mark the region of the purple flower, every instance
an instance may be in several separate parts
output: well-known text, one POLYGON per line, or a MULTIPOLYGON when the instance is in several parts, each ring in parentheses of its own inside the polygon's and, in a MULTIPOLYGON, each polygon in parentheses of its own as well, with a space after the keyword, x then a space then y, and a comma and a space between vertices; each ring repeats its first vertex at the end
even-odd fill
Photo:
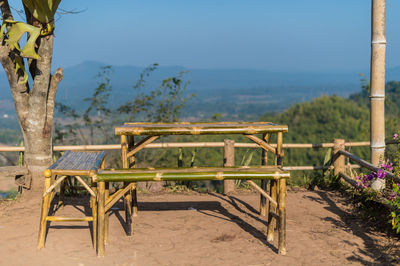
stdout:
POLYGON ((386 171, 385 173, 382 169, 378 169, 378 171, 376 173, 376 177, 380 179, 384 179, 386 175, 386 171))
POLYGON ((396 133, 393 135, 393 139, 396 140, 397 139, 399 135, 396 133))
POLYGON ((392 201, 396 199, 397 197, 397 193, 393 191, 393 193, 392 191, 390 195, 389 196, 389 200, 392 201))
POLYGON ((382 164, 381 167, 382 168, 388 171, 392 171, 393 169, 393 164, 391 163, 387 163, 389 164, 382 164))

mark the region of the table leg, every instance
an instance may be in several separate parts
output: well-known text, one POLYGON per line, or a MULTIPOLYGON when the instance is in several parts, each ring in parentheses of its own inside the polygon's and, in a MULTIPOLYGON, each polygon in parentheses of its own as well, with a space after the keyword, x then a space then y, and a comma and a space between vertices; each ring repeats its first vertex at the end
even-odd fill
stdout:
MULTIPOLYGON (((266 216, 267 210, 266 198, 261 194, 260 195, 260 215, 262 216, 266 216)), ((265 166, 268 165, 268 151, 264 149, 262 149, 262 152, 261 165, 265 166)), ((267 181, 266 179, 262 179, 261 182, 261 188, 265 191, 267 191, 267 181)), ((269 136, 269 134, 263 134, 263 140, 267 142, 268 142, 269 136)))
MULTIPOLYGON (((92 226, 92 232, 93 246, 96 251, 97 245, 97 222, 98 224, 97 209, 98 207, 97 200, 95 197, 91 196, 90 199, 92 214, 93 219, 92 226)), ((91 188, 95 193, 97 196, 97 190, 96 183, 92 181, 91 186, 91 188)))
MULTIPOLYGON (((109 211, 105 212, 105 226, 104 241, 106 245, 108 243, 109 227, 109 219, 110 211, 112 210, 107 210, 109 211)), ((109 186, 110 182, 107 182, 105 185, 105 201, 107 201, 109 197, 109 186)))
MULTIPOLYGON (((274 205, 270 202, 269 204, 268 213, 268 219, 267 236, 267 240, 269 241, 273 241, 274 237, 274 232, 276 225, 276 206, 274 205)), ((278 187, 277 180, 272 179, 271 181, 270 179, 270 194, 271 198, 277 201, 277 191, 278 187)))
MULTIPOLYGON (((124 199, 125 214, 126 224, 126 232, 128 236, 131 236, 133 232, 133 225, 132 218, 133 214, 132 209, 132 190, 130 190, 125 194, 124 199)), ((124 182, 124 187, 128 186, 129 184, 128 182, 124 182)))
MULTIPOLYGON (((132 235, 132 207, 131 202, 132 198, 131 195, 131 191, 128 191, 124 196, 125 220, 127 228, 126 227, 127 233, 128 236, 132 235)), ((129 147, 128 140, 127 136, 123 135, 121 135, 121 151, 122 167, 125 168, 129 168, 127 153, 129 147)), ((124 182, 124 188, 130 184, 128 182, 124 182)))
MULTIPOLYGON (((135 182, 134 185, 132 187, 131 195, 131 199, 132 207, 131 205, 132 211, 132 215, 133 217, 138 215, 137 195, 137 187, 135 182)), ((127 151, 128 151, 135 146, 135 141, 134 136, 128 136, 128 140, 127 138, 128 143, 128 147, 127 151)), ((128 168, 134 168, 135 166, 136 161, 135 160, 135 155, 133 155, 128 158, 129 159, 129 163, 128 168)))
POLYGON ((283 134, 282 132, 278 132, 277 135, 277 150, 276 148, 277 155, 276 153, 277 159, 277 165, 282 167, 283 165, 283 156, 284 156, 282 148, 283 140, 283 134))
POLYGON ((279 218, 279 226, 278 230, 279 234, 278 253, 284 255, 286 254, 286 193, 286 181, 284 178, 280 178, 278 182, 279 182, 279 198, 278 202, 279 218))
POLYGON ((134 217, 138 215, 138 211, 137 194, 137 184, 136 181, 133 185, 132 194, 132 214, 134 217))
POLYGON ((103 257, 105 253, 105 182, 98 182, 98 238, 97 243, 98 247, 97 250, 97 254, 99 257, 103 257))

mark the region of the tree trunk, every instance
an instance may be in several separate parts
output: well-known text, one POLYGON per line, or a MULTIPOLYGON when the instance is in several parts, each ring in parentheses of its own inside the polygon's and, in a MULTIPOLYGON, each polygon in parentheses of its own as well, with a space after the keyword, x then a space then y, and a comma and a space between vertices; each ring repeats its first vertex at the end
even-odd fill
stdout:
MULTIPOLYGON (((15 58, 19 56, 19 52, 15 50, 11 51, 7 43, 3 41, 3 36, 1 37, 0 54, 0 59, 7 76, 12 94, 19 123, 24 140, 25 150, 25 163, 32 177, 31 191, 40 191, 43 184, 43 171, 52 164, 52 131, 54 108, 54 103, 58 85, 63 76, 62 69, 58 69, 54 75, 51 75, 51 65, 53 49, 53 35, 40 37, 37 42, 37 52, 41 59, 39 60, 28 59, 29 68, 33 81, 33 85, 31 90, 28 82, 24 84, 17 83, 22 80, 24 74, 22 70, 15 71, 15 58)), ((8 1, 0 1, 0 7, 4 19, 13 19, 9 8, 8 1)))

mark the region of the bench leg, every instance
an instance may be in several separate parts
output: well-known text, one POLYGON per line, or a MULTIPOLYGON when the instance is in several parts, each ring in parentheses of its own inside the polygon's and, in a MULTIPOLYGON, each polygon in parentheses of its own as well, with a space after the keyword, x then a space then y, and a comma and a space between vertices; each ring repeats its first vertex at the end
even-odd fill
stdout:
MULTIPOLYGON (((260 215, 262 216, 266 216, 267 210, 266 198, 261 194, 260 195, 260 215)), ((261 188, 265 191, 267 191, 267 180, 263 179, 262 181, 261 179, 261 188)))
MULTIPOLYGON (((267 238, 268 241, 273 241, 274 237, 274 232, 276 225, 276 206, 271 203, 269 203, 268 219, 267 238)), ((270 195, 276 202, 277 200, 277 193, 278 185, 276 180, 270 180, 270 195)))
MULTIPOLYGON (((97 247, 97 226, 98 222, 97 211, 98 207, 97 200, 95 197, 91 196, 90 199, 90 208, 91 206, 93 220, 92 225, 92 232, 93 246, 95 250, 97 247)), ((96 195, 97 195, 97 188, 94 182, 91 183, 91 188, 96 195)))
MULTIPOLYGON (((131 236, 133 231, 133 227, 132 218, 133 214, 132 207, 132 190, 130 190, 125 194, 124 199, 125 214, 126 228, 126 232, 128 236, 131 236)), ((128 186, 129 184, 130 183, 126 182, 124 183, 124 187, 128 186)))
POLYGON ((286 254, 286 193, 286 180, 283 178, 279 180, 279 197, 278 201, 279 219, 279 230, 278 228, 279 234, 278 253, 284 255, 286 254))
POLYGON ((137 197, 137 189, 136 185, 137 183, 135 182, 132 189, 132 201, 133 215, 135 218, 138 214, 138 210, 137 197))
POLYGON ((59 195, 58 208, 62 208, 64 207, 65 193, 65 188, 66 184, 65 182, 67 181, 63 180, 60 185, 60 191, 59 195))
MULTIPOLYGON (((38 241, 38 249, 42 249, 44 247, 45 241, 46 229, 47 222, 46 217, 47 219, 49 209, 50 193, 48 193, 43 197, 42 204, 41 216, 40 223, 38 241)), ((44 191, 45 191, 50 187, 51 183, 51 173, 46 173, 44 185, 44 191), (50 175, 50 176, 48 176, 46 175, 50 175)))
MULTIPOLYGON (((105 228, 104 239, 106 245, 108 242, 109 226, 109 220, 110 210, 105 213, 105 228)), ((107 200, 109 197, 109 183, 108 181, 105 185, 105 199, 107 200)))
POLYGON ((98 234, 97 243, 97 254, 99 257, 103 257, 105 253, 105 183, 103 182, 98 182, 98 213, 97 211, 98 217, 97 221, 98 219, 97 236, 98 234))

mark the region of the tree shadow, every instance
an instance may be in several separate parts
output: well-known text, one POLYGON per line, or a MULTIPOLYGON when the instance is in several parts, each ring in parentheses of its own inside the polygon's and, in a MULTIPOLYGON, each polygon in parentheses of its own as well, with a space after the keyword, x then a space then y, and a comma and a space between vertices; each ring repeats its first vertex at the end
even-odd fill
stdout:
MULTIPOLYGON (((327 191, 314 191, 320 197, 306 196, 304 197, 320 204, 327 204, 329 205, 323 208, 337 215, 340 219, 336 219, 331 217, 322 218, 322 220, 332 223, 336 227, 351 233, 363 240, 365 248, 364 249, 358 248, 358 254, 353 252, 352 256, 345 258, 350 262, 360 263, 364 265, 371 265, 371 262, 362 257, 361 255, 371 258, 375 261, 373 264, 391 265, 392 262, 390 256, 383 251, 379 242, 368 235, 367 232, 371 232, 371 228, 357 216, 351 212, 346 211, 339 207, 336 202, 332 199, 327 191)), ((343 204, 348 205, 352 203, 349 199, 345 198, 343 204)), ((358 246, 357 244, 344 240, 343 242, 353 246, 358 246)))

